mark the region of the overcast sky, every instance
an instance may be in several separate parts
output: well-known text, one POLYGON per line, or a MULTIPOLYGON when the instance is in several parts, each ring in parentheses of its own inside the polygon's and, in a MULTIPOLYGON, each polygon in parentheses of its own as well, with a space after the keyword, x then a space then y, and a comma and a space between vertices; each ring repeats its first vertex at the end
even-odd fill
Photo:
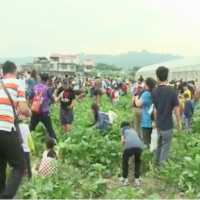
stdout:
POLYGON ((200 0, 0 0, 0 57, 5 56, 46 56, 52 53, 73 54, 81 52, 99 54, 119 54, 134 50, 139 51, 145 49, 151 52, 160 53, 171 53, 186 56, 200 55, 200 16, 199 12, 200 4, 200 0))

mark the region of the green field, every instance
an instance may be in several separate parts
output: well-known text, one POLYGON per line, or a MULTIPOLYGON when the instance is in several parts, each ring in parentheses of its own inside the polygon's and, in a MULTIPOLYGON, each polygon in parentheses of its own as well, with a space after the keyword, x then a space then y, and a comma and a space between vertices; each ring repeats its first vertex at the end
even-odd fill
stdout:
MULTIPOLYGON (((117 107, 113 110, 112 106, 107 98, 103 96, 103 111, 114 110, 118 115, 118 119, 110 131, 104 133, 100 133, 87 127, 93 118, 90 111, 91 99, 87 98, 81 102, 76 104, 74 109, 75 119, 73 129, 70 134, 62 134, 61 127, 59 121, 58 112, 59 106, 52 106, 52 119, 54 127, 60 141, 57 147, 61 153, 61 157, 58 164, 60 169, 57 174, 47 177, 42 177, 35 174, 29 183, 24 180, 17 197, 27 199, 80 199, 84 198, 113 199, 136 199, 141 198, 152 199, 165 198, 169 199, 182 198, 200 198, 200 136, 198 130, 200 133, 200 109, 195 113, 198 113, 194 118, 193 129, 195 134, 187 135, 184 131, 180 132, 175 132, 173 140, 170 159, 166 164, 165 169, 159 172, 154 170, 154 156, 148 149, 144 149, 142 159, 142 180, 140 189, 133 188, 133 185, 126 186, 121 186, 118 181, 121 174, 121 161, 122 149, 119 134, 119 126, 122 121, 126 120, 131 121, 133 120, 131 107, 129 98, 122 97, 117 107)), ((36 163, 44 150, 44 142, 47 134, 42 125, 38 125, 37 130, 32 135, 35 145, 36 151, 36 155, 32 157, 32 164, 36 163)), ((130 166, 129 180, 133 183, 133 166, 130 166)))

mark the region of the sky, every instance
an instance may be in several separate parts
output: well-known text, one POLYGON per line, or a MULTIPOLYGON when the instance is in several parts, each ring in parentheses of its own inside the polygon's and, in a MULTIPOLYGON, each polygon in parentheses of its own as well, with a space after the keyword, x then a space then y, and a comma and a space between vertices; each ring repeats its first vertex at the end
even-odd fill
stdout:
POLYGON ((0 57, 31 56, 47 56, 53 53, 70 54, 74 54, 84 52, 87 54, 118 54, 145 49, 153 53, 169 53, 181 55, 186 57, 200 55, 200 17, 199 10, 200 4, 200 0, 104 0, 0 0, 0 57))

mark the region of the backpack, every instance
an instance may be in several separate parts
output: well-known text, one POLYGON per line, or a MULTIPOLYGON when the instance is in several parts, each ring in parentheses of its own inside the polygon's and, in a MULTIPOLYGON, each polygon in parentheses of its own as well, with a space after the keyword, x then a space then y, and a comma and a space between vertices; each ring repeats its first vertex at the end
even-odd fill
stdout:
POLYGON ((44 92, 49 88, 46 86, 41 90, 39 91, 37 86, 36 85, 36 89, 34 97, 32 102, 31 109, 32 111, 36 113, 40 113, 41 111, 41 106, 43 101, 43 97, 42 96, 44 92))
POLYGON ((117 115, 116 113, 110 110, 109 110, 107 114, 109 119, 109 123, 112 124, 116 121, 118 116, 117 115))
POLYGON ((110 123, 108 124, 113 124, 116 120, 118 116, 117 115, 116 113, 110 110, 106 113, 104 112, 100 112, 108 116, 108 121, 106 120, 108 122, 110 123))

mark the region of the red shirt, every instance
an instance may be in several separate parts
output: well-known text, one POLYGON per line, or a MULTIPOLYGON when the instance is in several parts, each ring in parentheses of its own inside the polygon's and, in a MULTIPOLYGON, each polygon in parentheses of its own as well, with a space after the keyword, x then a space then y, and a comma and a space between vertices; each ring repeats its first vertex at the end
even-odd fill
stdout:
POLYGON ((128 91, 127 90, 127 87, 124 83, 121 87, 121 91, 124 92, 128 91))
POLYGON ((115 97, 115 92, 114 88, 111 92, 111 99, 114 99, 115 97))

